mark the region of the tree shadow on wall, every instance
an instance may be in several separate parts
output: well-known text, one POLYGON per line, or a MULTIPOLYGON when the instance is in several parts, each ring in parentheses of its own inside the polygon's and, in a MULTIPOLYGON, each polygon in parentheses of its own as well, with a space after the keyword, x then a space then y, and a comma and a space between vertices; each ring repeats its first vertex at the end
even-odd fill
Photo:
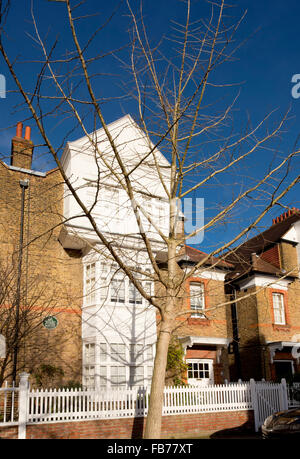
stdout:
POLYGON ((133 421, 131 436, 132 439, 139 439, 143 438, 144 427, 145 423, 146 411, 145 407, 148 402, 146 399, 148 396, 145 388, 141 387, 137 390, 136 402, 135 407, 135 413, 133 421))

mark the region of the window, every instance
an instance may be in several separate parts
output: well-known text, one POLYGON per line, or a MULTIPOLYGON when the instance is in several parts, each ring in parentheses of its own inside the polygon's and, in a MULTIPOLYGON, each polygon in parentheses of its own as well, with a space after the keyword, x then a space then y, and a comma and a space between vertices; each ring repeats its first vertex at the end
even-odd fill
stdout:
POLYGON ((85 366, 84 369, 84 387, 88 389, 94 389, 95 385, 95 366, 85 366))
POLYGON ((134 304, 142 304, 142 297, 140 293, 132 283, 130 281, 129 288, 129 303, 134 304))
POLYGON ((95 289, 96 271, 96 263, 92 263, 85 266, 85 301, 87 305, 91 305, 95 303, 96 295, 95 289))
POLYGON ((115 362, 122 362, 124 363, 126 359, 126 351, 125 344, 111 344, 111 360, 115 362))
POLYGON ((86 342, 83 345, 83 386, 87 389, 115 387, 144 386, 144 384, 150 384, 153 370, 153 355, 154 349, 152 344, 128 343, 86 342))
POLYGON ((130 378, 129 383, 131 386, 138 385, 143 385, 144 383, 144 367, 142 366, 131 366, 130 369, 130 378))
POLYGON ((100 366, 100 373, 99 371, 100 379, 100 387, 103 388, 107 387, 107 367, 105 366, 100 366))
POLYGON ((107 344, 105 343, 100 343, 100 362, 106 362, 107 360, 107 355, 108 357, 107 350, 107 344))
POLYGON ((85 344, 84 345, 84 357, 83 355, 84 361, 84 386, 91 389, 94 388, 95 384, 95 344, 93 343, 87 343, 85 344))
POLYGON ((125 344, 121 343, 115 343, 110 345, 111 359, 112 364, 110 368, 110 381, 112 386, 124 386, 126 383, 126 369, 125 365, 126 361, 126 349, 125 344))
POLYGON ((203 283, 202 283, 191 283, 190 286, 190 307, 192 311, 191 316, 193 318, 205 318, 205 316, 203 312, 205 308, 204 285, 203 283))
POLYGON ((213 376, 213 361, 210 359, 189 359, 186 361, 188 365, 188 384, 197 385, 209 384, 213 384, 214 377, 213 376))
POLYGON ((144 358, 143 351, 144 353, 143 345, 141 344, 131 344, 130 347, 130 362, 134 364, 141 363, 143 362, 143 356, 144 358))
POLYGON ((110 287, 111 291, 111 295, 110 296, 111 302, 120 303, 124 303, 125 301, 125 284, 124 279, 113 279, 112 278, 110 287))
POLYGON ((272 296, 273 302, 274 322, 276 324, 281 325, 285 325, 286 323, 285 313, 284 302, 284 295, 280 293, 273 293, 272 296))
POLYGON ((103 263, 102 263, 100 267, 100 284, 99 288, 100 292, 100 298, 103 302, 103 300, 107 300, 108 288, 109 283, 108 274, 108 268, 107 264, 103 263))
POLYGON ((126 367, 124 366, 111 366, 110 370, 111 376, 111 385, 114 386, 125 386, 126 382, 126 367))
POLYGON ((209 365, 210 364, 206 363, 194 362, 196 363, 188 363, 188 378, 195 379, 208 379, 210 375, 209 369, 209 365))
POLYGON ((94 364, 95 360, 95 344, 93 343, 88 343, 84 345, 84 359, 85 363, 90 364, 94 364))

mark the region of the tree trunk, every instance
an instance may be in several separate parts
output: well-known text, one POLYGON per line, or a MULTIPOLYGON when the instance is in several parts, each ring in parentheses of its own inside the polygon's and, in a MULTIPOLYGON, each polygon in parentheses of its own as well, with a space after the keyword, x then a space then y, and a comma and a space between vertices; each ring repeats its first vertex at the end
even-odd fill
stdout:
POLYGON ((149 439, 159 439, 161 434, 163 398, 165 383, 165 376, 169 344, 171 336, 173 320, 167 319, 162 321, 160 331, 158 336, 155 361, 153 374, 149 407, 144 438, 149 439))

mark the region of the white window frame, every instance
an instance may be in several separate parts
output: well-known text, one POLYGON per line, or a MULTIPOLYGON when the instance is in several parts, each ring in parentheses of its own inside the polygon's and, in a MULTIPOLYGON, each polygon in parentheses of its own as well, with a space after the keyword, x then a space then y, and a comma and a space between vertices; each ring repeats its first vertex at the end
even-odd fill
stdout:
POLYGON ((189 364, 196 365, 198 366, 198 370, 191 370, 201 373, 199 372, 204 372, 204 373, 208 371, 208 378, 195 374, 195 378, 189 376, 189 368, 187 371, 187 376, 188 384, 195 385, 203 385, 214 384, 214 376, 213 359, 186 359, 186 363, 189 364), (202 369, 200 369, 200 365, 202 366, 206 365, 208 366, 208 370, 202 369))
POLYGON ((284 294, 280 292, 272 292, 272 301, 274 320, 274 324, 279 325, 286 325, 286 320, 285 301, 284 294), (277 303, 277 299, 280 298, 280 301, 278 302, 277 303))
MULTIPOLYGON (((83 307, 90 307, 98 304, 112 306, 130 306, 134 305, 138 308, 144 308, 150 304, 140 293, 127 277, 124 272, 120 269, 116 263, 105 263, 103 259, 95 260, 84 261, 84 290, 83 307), (115 285, 116 291, 112 291, 115 285)), ((142 287, 150 296, 153 292, 153 281, 146 276, 140 275, 138 279, 142 287)), ((141 261, 142 270, 146 269, 141 261)), ((147 272, 151 273, 150 269, 146 268, 147 272)), ((139 264, 135 265, 138 269, 139 264)))
POLYGON ((88 389, 94 389, 96 381, 96 345, 95 341, 87 341, 83 343, 83 386, 88 389))
POLYGON ((200 282, 194 281, 196 282, 190 282, 189 286, 190 300, 190 308, 192 312, 191 313, 191 318, 196 318, 205 319, 205 313, 204 315, 205 307, 205 285, 204 283, 199 281, 200 282), (198 292, 193 292, 193 287, 197 287, 198 292))
POLYGON ((143 303, 143 297, 131 281, 129 281, 128 284, 128 298, 129 304, 140 305, 144 304, 143 303))
POLYGON ((150 385, 152 377, 155 347, 155 343, 130 343, 118 342, 108 343, 102 338, 94 340, 89 339, 85 339, 83 343, 83 386, 87 389, 92 389, 96 387, 104 388, 144 386, 150 385))
POLYGON ((85 306, 91 306, 97 303, 97 299, 96 285, 97 281, 97 262, 95 261, 90 261, 84 264, 84 302, 85 306), (93 272, 91 275, 91 267, 94 266, 93 272))
POLYGON ((110 282, 110 288, 109 297, 110 303, 117 304, 122 304, 122 305, 126 303, 126 283, 124 278, 121 278, 117 276, 113 276, 110 282), (118 286, 114 292, 113 287, 113 286, 118 286), (112 295, 114 294, 115 296, 112 295))

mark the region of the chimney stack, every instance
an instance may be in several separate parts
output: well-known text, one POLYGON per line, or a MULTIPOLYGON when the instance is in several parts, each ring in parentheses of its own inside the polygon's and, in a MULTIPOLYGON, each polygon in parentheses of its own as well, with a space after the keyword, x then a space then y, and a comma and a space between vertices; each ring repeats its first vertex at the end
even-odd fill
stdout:
POLYGON ((273 225, 276 224, 285 220, 292 215, 298 213, 300 214, 300 209, 294 207, 288 210, 288 211, 284 213, 272 220, 272 223, 273 225))
POLYGON ((11 165, 17 167, 25 169, 31 169, 33 150, 34 146, 30 138, 31 136, 31 128, 28 126, 25 127, 25 138, 22 137, 23 126, 22 122, 17 122, 16 135, 12 140, 11 157, 11 165))

